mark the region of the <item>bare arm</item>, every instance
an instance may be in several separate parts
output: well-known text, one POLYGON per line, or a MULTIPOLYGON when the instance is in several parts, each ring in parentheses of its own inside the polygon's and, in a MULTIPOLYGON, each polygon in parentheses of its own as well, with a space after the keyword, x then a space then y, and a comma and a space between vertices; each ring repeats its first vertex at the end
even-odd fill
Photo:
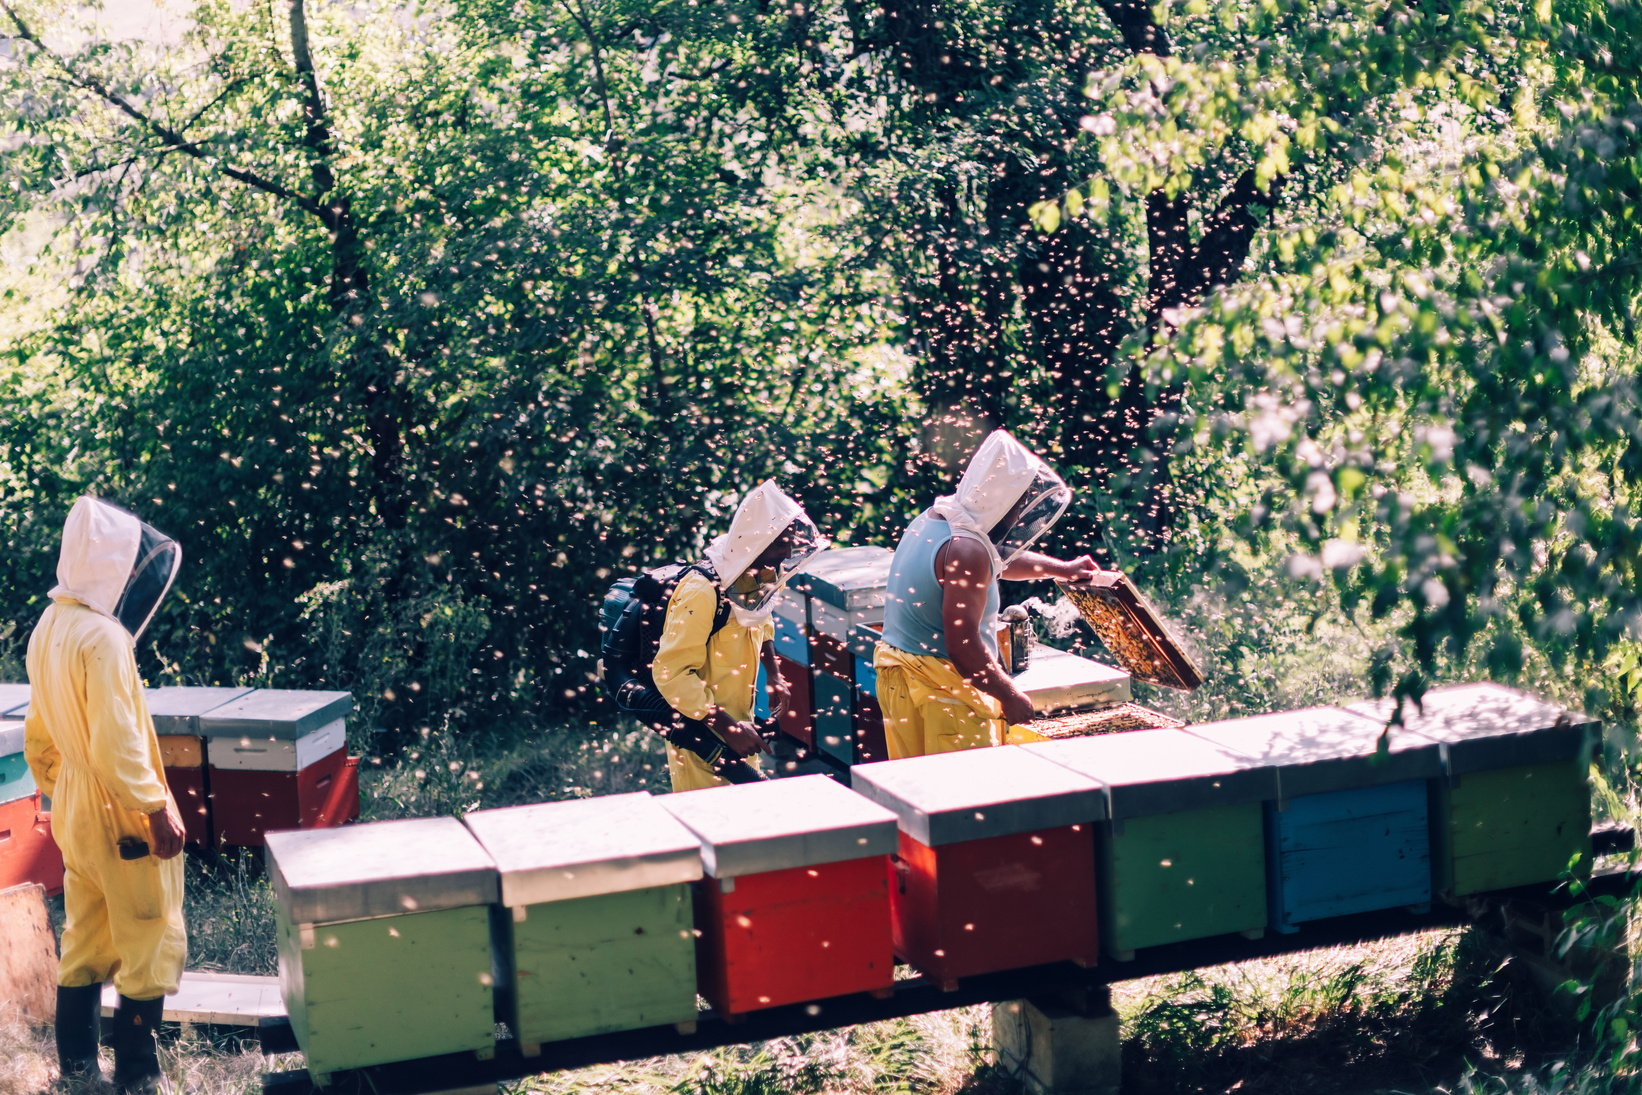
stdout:
POLYGON ((943 590, 942 617, 948 656, 959 673, 983 692, 999 700, 1005 718, 1012 723, 1026 722, 1034 715, 1031 701, 1013 682, 984 643, 981 634, 981 625, 991 579, 989 558, 985 547, 968 537, 953 537, 937 554, 936 571, 943 590))
POLYGON ((1032 551, 1021 551, 1005 565, 1002 575, 1003 579, 1019 581, 1050 578, 1076 582, 1088 582, 1101 571, 1089 555, 1082 555, 1074 559, 1063 560, 1032 551))

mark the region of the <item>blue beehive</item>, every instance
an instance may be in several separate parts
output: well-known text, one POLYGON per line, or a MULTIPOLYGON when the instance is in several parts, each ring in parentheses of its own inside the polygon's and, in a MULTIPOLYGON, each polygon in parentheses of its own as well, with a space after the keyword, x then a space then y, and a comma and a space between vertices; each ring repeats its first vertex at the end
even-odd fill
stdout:
POLYGON ((1428 907, 1432 891, 1428 801, 1431 787, 1442 773, 1440 753, 1434 743, 1405 734, 1383 739, 1377 721, 1340 708, 1316 708, 1190 727, 1189 733, 1256 758, 1276 770, 1278 798, 1266 806, 1268 889, 1272 926, 1279 931, 1293 931, 1299 923, 1333 916, 1403 907, 1428 907))

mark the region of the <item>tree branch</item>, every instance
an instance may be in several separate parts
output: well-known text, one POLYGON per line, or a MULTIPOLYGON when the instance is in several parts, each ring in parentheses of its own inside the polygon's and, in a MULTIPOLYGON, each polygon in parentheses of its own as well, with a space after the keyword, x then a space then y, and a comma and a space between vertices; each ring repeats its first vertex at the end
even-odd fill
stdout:
POLYGON ((17 32, 15 37, 28 42, 56 65, 72 85, 91 93, 130 118, 159 138, 166 148, 183 153, 209 165, 226 176, 253 188, 290 202, 324 220, 324 210, 314 199, 256 173, 224 162, 171 127, 149 115, 95 78, 81 73, 45 44, 23 21, 7 0, 0 0, 0 7, 11 20, 17 32))
POLYGON ((1194 256, 1195 284, 1191 286, 1190 295, 1196 297, 1232 279, 1246 259, 1259 223, 1254 214, 1255 209, 1274 209, 1285 176, 1278 176, 1264 193, 1255 186, 1255 174, 1252 168, 1243 172, 1207 220, 1194 256))
POLYGON ((1169 57, 1172 48, 1167 33, 1156 23, 1149 0, 1099 0, 1100 7, 1118 30, 1128 48, 1135 53, 1151 53, 1160 57, 1169 57))
POLYGON ((310 153, 310 169, 315 183, 315 198, 322 202, 334 187, 335 181, 329 162, 334 155, 334 144, 326 117, 324 104, 311 55, 303 0, 290 0, 290 35, 294 70, 303 91, 303 103, 306 126, 303 143, 310 153))

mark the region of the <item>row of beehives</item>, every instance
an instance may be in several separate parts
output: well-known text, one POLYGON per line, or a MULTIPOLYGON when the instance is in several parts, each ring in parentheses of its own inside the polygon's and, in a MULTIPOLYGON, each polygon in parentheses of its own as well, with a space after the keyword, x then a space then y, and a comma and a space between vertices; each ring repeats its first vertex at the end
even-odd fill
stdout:
MULTIPOLYGON (((165 777, 182 815, 188 843, 199 847, 260 846, 268 830, 333 826, 357 819, 359 808, 357 761, 347 753, 346 719, 353 706, 348 692, 206 687, 163 687, 144 690, 158 739, 165 777)), ((22 756, 22 718, 28 708, 28 685, 0 683, 0 796, 13 786, 33 793, 34 785, 22 756)), ((0 836, 0 859, 4 856, 4 838, 0 836)))
POLYGON ((1179 729, 1147 730, 855 766, 850 790, 822 775, 664 796, 631 794, 476 812, 465 818, 387 822, 268 837, 268 858, 278 905, 281 984, 295 1033, 314 1074, 493 1047, 493 1018, 506 1022, 523 1047, 603 1032, 693 1022, 698 991, 721 1015, 891 989, 896 958, 938 981, 1059 962, 1124 961, 1137 949, 1235 933, 1289 930, 1306 921, 1554 880, 1589 846, 1588 722, 1521 693, 1483 684, 1441 690, 1379 749, 1385 710, 1372 704, 1316 709, 1179 729))
MULTIPOLYGON (((883 722, 877 699, 873 654, 882 632, 892 551, 880 546, 836 548, 822 553, 793 578, 774 605, 775 653, 790 694, 786 709, 779 715, 780 730, 838 768, 887 759, 883 722)), ((1038 647, 1030 666, 1015 679, 1041 712, 1117 704, 1130 699, 1130 674, 1067 652, 1038 647)), ((759 715, 769 714, 761 694, 759 715)))

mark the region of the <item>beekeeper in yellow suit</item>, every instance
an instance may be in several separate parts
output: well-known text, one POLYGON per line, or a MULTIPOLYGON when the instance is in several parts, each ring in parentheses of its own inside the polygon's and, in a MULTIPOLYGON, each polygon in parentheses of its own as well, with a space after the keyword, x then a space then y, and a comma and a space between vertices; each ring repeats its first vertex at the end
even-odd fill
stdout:
POLYGON ((910 524, 897 545, 888 576, 884 631, 873 658, 890 759, 1002 744, 1006 725, 1030 720, 1033 706, 998 661, 999 580, 1061 579, 1086 582, 1099 571, 1088 555, 1065 561, 1026 549, 1063 515, 1072 493, 1058 475, 1006 431, 997 430, 983 440, 952 495, 943 496, 910 524))
POLYGON ((186 957, 182 868, 183 824, 163 776, 161 757, 136 666, 135 643, 173 582, 181 559, 179 546, 130 513, 88 496, 75 503, 66 520, 51 602, 31 635, 26 658, 31 697, 25 732, 27 762, 41 791, 53 800, 53 831, 66 867, 55 1034, 64 1079, 97 1077, 102 983, 112 977, 119 995, 114 1031, 115 1085, 121 1093, 157 1093, 160 1076, 156 1038, 165 996, 176 991, 186 957))
MULTIPOLYGON (((663 701, 685 719, 703 723, 735 755, 755 766, 769 747, 753 724, 758 665, 763 663, 774 709, 779 710, 787 693, 774 656, 772 606, 784 583, 826 545, 801 506, 773 481, 765 481, 742 498, 727 531, 708 544, 702 564, 681 576, 668 602, 662 636, 651 670, 656 690, 663 701), (724 618, 721 605, 727 603, 731 612, 724 618)), ((721 785, 727 781, 699 753, 668 742, 667 748, 672 789, 676 792, 721 785)))

